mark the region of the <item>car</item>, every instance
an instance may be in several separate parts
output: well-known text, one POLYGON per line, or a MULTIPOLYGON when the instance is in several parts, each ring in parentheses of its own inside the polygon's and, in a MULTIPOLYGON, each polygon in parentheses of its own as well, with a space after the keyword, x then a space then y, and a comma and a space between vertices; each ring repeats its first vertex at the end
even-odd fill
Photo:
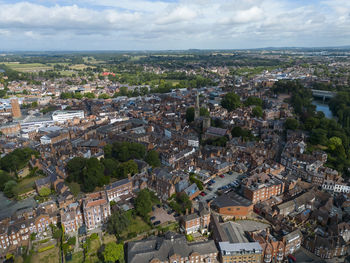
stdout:
POLYGON ((161 222, 159 220, 154 222, 153 223, 154 227, 155 226, 160 224, 161 222))
POLYGON ((213 184, 217 182, 216 181, 212 179, 212 180, 209 181, 213 184))
POLYGON ((153 211, 155 211, 155 207, 153 205, 152 210, 153 211))
POLYGON ((222 174, 220 175, 218 176, 222 178, 226 177, 222 174))
POLYGON ((206 188, 210 191, 213 191, 213 188, 211 187, 206 188))
POLYGON ((206 194, 203 192, 201 192, 200 195, 204 197, 206 194))
POLYGON ((159 204, 156 205, 158 206, 156 207, 161 208, 161 205, 159 204))
POLYGON ((234 173, 231 171, 229 171, 228 174, 231 175, 234 173))
POLYGON ((169 214, 169 215, 173 213, 174 211, 175 210, 171 210, 166 213, 169 214))
POLYGON ((152 221, 156 219, 156 218, 157 217, 153 216, 149 219, 152 221))
POLYGON ((174 216, 175 217, 179 217, 181 215, 179 213, 175 213, 174 216))

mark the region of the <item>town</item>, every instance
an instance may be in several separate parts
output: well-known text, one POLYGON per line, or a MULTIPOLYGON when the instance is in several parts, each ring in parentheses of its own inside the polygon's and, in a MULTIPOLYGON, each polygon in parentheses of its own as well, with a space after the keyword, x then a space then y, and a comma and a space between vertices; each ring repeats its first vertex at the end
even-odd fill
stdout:
POLYGON ((193 51, 134 53, 116 53, 0 54, 0 257, 5 262, 146 262, 159 263, 218 262, 222 263, 255 262, 350 262, 350 94, 350 50, 346 49, 270 49, 245 51, 193 51))

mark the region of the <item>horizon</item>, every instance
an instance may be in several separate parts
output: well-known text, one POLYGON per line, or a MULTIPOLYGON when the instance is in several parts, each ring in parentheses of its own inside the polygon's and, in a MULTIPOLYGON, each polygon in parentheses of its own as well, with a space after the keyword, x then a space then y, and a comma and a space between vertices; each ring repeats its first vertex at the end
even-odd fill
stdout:
POLYGON ((240 1, 236 0, 228 1, 195 0, 191 1, 181 0, 135 0, 131 2, 126 0, 117 1, 107 0, 96 1, 92 0, 51 0, 47 1, 39 0, 0 0, 0 50, 7 51, 98 51, 145 51, 202 49, 207 50, 236 50, 263 49, 269 47, 290 47, 317 48, 339 46, 346 46, 350 44, 350 2, 345 0, 313 0, 309 1, 293 0, 250 0, 240 1))

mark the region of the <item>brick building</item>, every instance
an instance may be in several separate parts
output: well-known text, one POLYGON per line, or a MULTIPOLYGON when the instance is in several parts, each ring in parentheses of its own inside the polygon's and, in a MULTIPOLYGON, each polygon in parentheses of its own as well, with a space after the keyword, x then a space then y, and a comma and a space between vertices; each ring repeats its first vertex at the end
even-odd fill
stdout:
POLYGON ((284 191, 284 182, 281 180, 271 175, 264 173, 260 173, 258 174, 254 174, 247 178, 243 182, 243 193, 245 197, 253 202, 254 204, 263 201, 270 199, 272 196, 276 196, 281 195, 284 191))
POLYGON ((106 193, 103 191, 99 192, 97 192, 89 194, 83 199, 83 209, 84 221, 87 228, 88 229, 93 229, 101 225, 106 222, 108 218, 111 214, 110 207, 106 193))
POLYGON ((202 233, 203 234, 208 232, 208 228, 210 223, 210 210, 206 202, 200 202, 199 205, 199 210, 195 212, 193 208, 192 207, 191 213, 186 215, 182 217, 181 222, 181 228, 186 234, 190 234, 198 231, 202 233))

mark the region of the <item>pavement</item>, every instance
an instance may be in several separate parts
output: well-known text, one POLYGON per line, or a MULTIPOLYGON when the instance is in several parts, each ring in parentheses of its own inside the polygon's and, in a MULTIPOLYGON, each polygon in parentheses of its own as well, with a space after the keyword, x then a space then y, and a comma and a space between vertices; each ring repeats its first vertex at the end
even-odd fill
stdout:
POLYGON ((238 220, 234 222, 238 224, 242 227, 243 231, 246 231, 251 232, 256 231, 263 230, 269 227, 271 225, 251 220, 238 220))
POLYGON ((221 187, 227 185, 232 182, 236 180, 239 176, 241 174, 233 172, 232 176, 228 174, 224 174, 225 176, 226 177, 222 178, 218 176, 215 178, 214 179, 216 182, 210 186, 209 187, 213 188, 212 192, 207 189, 204 190, 204 191, 207 195, 203 197, 200 194, 198 197, 199 201, 205 201, 213 198, 215 194, 216 191, 221 187))
POLYGON ((325 263, 326 261, 321 259, 309 251, 301 247, 300 249, 293 254, 296 259, 296 262, 315 263, 325 263))
POLYGON ((167 211, 162 208, 163 207, 159 208, 155 206, 155 210, 151 212, 151 217, 154 216, 156 217, 152 222, 160 221, 161 223, 162 224, 166 222, 169 222, 176 221, 174 215, 172 214, 167 214, 167 211))

